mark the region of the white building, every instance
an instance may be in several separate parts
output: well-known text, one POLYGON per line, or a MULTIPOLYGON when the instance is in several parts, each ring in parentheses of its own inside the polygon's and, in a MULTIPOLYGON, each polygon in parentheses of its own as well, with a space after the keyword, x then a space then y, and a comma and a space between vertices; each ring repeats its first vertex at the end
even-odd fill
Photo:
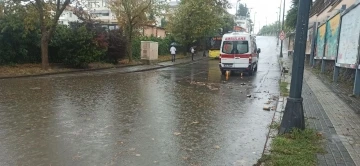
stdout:
POLYGON ((107 0, 83 0, 79 1, 76 1, 64 10, 63 14, 60 16, 59 20, 59 24, 69 25, 69 22, 74 22, 78 21, 81 22, 81 21, 74 13, 73 15, 74 8, 81 8, 85 11, 89 13, 92 19, 103 22, 103 23, 116 24, 117 20, 115 16, 111 11, 108 6, 107 0))
POLYGON ((73 14, 73 11, 68 10, 64 10, 60 17, 59 18, 59 22, 58 20, 59 24, 60 24, 69 26, 69 22, 75 22, 77 21, 81 22, 75 14, 73 14))
MULTIPOLYGON (((77 1, 70 5, 72 7, 69 7, 64 11, 59 20, 59 24, 69 25, 69 22, 73 22, 80 21, 73 13, 71 9, 75 7, 79 8, 80 7, 85 11, 86 11, 90 14, 92 19, 99 21, 106 24, 117 24, 117 20, 115 15, 110 9, 108 4, 108 0, 79 0, 81 1, 77 1)), ((172 1, 168 2, 168 5, 169 5, 171 10, 174 10, 178 5, 180 3, 179 0, 175 0, 177 1, 172 1)), ((161 17, 155 16, 156 26, 160 26, 161 24, 161 20, 165 17, 161 17)), ((167 2, 166 0, 161 0, 159 1, 167 2)))
POLYGON ((250 30, 251 32, 251 26, 252 28, 251 22, 249 17, 240 16, 236 16, 235 18, 235 22, 236 26, 238 26, 245 29, 246 32, 251 33, 250 30))

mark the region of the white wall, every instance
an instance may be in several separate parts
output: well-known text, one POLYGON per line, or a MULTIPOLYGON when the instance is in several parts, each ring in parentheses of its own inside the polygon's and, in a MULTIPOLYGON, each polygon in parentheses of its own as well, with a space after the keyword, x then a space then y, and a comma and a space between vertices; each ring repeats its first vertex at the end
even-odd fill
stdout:
POLYGON ((62 14, 59 19, 59 24, 67 25, 68 27, 69 23, 69 22, 73 22, 80 21, 77 16, 73 14, 73 12, 68 10, 64 10, 62 14))

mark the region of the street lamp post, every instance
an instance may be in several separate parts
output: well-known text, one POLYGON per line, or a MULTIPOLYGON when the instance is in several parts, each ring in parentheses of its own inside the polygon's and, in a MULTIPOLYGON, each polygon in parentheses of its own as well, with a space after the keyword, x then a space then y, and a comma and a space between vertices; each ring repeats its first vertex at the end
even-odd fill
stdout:
POLYGON ((279 134, 289 133, 294 128, 305 129, 305 123, 303 105, 303 99, 301 95, 302 91, 303 77, 304 69, 305 53, 307 36, 308 22, 310 7, 311 2, 306 0, 302 1, 299 1, 299 6, 297 15, 296 34, 294 54, 293 58, 292 73, 290 90, 290 94, 287 100, 283 117, 280 127, 279 134))
POLYGON ((267 18, 266 16, 266 21, 265 26, 267 26, 267 18))
POLYGON ((279 37, 281 29, 280 21, 281 13, 281 4, 280 2, 280 7, 278 7, 279 9, 279 14, 278 12, 279 16, 278 22, 279 28, 278 26, 279 29, 277 37, 277 47, 279 44, 279 37))
MULTIPOLYGON (((285 0, 284 1, 283 8, 283 13, 282 24, 282 28, 281 28, 283 32, 284 30, 284 24, 285 10, 285 0)), ((281 57, 283 57, 283 40, 281 40, 280 56, 281 57)))
POLYGON ((254 16, 253 27, 253 32, 255 35, 255 24, 256 20, 255 20, 257 12, 254 12, 254 16))
MULTIPOLYGON (((275 22, 276 26, 275 35, 280 33, 278 33, 277 22, 275 22)), ((279 35, 277 35, 277 39, 278 39, 276 43, 276 45, 279 45, 279 35)), ((279 14, 279 12, 276 12, 276 21, 278 21, 277 17, 279 14)))
POLYGON ((236 7, 236 14, 234 15, 238 16, 239 12, 238 13, 239 8, 238 10, 238 5, 241 0, 237 0, 236 7))

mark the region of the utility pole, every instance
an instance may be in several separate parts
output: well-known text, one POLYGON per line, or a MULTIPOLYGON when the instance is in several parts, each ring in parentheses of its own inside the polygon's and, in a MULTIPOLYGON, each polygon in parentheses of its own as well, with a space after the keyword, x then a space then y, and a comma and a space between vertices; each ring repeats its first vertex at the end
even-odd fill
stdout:
POLYGON ((267 27, 267 16, 266 19, 266 24, 265 24, 267 27))
POLYGON ((279 25, 278 29, 279 27, 278 31, 279 29, 277 37, 277 47, 279 44, 279 37, 281 29, 280 21, 281 13, 281 6, 282 2, 281 4, 282 0, 280 0, 279 14, 278 25, 279 25))
MULTIPOLYGON (((285 15, 285 0, 284 0, 283 9, 283 14, 282 25, 282 29, 281 27, 282 31, 284 31, 284 21, 285 17, 284 19, 285 15)), ((281 40, 280 56, 281 57, 283 57, 283 40, 281 40)))
POLYGON ((303 107, 303 99, 301 95, 302 91, 303 78, 304 70, 305 53, 308 27, 310 6, 311 2, 306 0, 299 1, 299 6, 297 15, 296 34, 294 54, 293 58, 292 73, 290 90, 290 94, 287 100, 283 117, 280 127, 279 134, 289 133, 294 128, 305 129, 305 123, 303 107))
POLYGON ((253 28, 253 33, 255 33, 255 24, 256 20, 255 20, 257 12, 255 12, 254 15, 253 28))
POLYGON ((238 12, 239 14, 241 13, 237 11, 239 11, 239 7, 238 4, 241 0, 237 0, 236 7, 236 14, 234 15, 238 16, 238 12))

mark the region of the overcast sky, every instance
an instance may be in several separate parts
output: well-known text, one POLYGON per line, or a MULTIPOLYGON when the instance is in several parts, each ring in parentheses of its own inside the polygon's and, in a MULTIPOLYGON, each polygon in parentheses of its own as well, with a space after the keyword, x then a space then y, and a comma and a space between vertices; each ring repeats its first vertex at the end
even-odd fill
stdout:
MULTIPOLYGON (((261 27, 267 24, 273 23, 273 22, 277 21, 279 16, 275 14, 279 11, 280 2, 282 2, 282 5, 284 0, 242 0, 239 2, 243 4, 247 4, 248 9, 249 8, 253 8, 251 10, 251 19, 254 20, 254 15, 256 11, 255 20, 255 32, 259 31, 259 27, 261 27)), ((230 14, 235 14, 236 10, 236 2, 239 0, 229 0, 233 8, 228 10, 230 14)), ((291 5, 291 0, 285 0, 285 11, 289 10, 291 5)), ((285 18, 286 16, 286 11, 285 13, 285 18)), ((282 20, 282 15, 281 18, 282 20)))

